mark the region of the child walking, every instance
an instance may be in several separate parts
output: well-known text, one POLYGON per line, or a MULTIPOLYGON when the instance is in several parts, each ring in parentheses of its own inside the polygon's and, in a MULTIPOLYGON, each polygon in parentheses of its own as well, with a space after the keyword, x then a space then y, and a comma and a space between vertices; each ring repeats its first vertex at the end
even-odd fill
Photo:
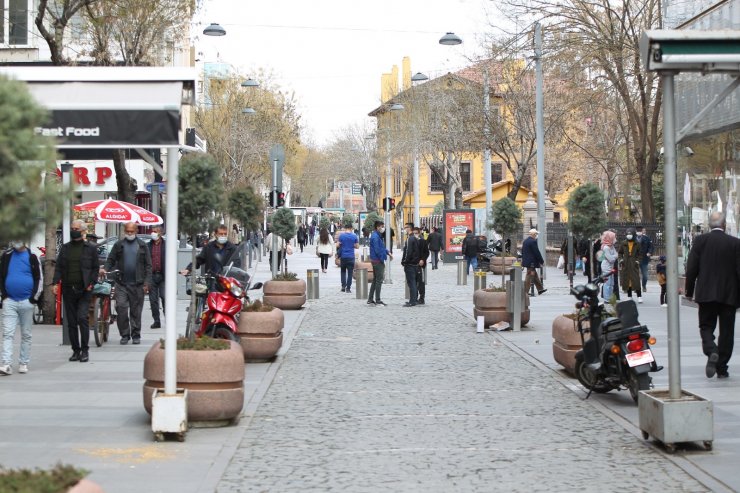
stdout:
POLYGON ((667 307, 666 298, 666 256, 660 256, 659 261, 656 268, 657 279, 661 289, 660 294, 660 303, 661 307, 667 307))

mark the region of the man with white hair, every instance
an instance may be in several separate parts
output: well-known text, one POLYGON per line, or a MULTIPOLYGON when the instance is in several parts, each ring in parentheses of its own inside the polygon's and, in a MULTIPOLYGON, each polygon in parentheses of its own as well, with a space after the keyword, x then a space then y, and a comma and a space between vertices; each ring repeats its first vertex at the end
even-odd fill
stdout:
POLYGON ((76 220, 71 223, 70 241, 62 246, 58 255, 52 285, 54 294, 58 294, 58 282, 62 282, 62 294, 68 333, 73 352, 68 361, 88 362, 89 358, 88 349, 89 338, 88 311, 93 287, 98 275, 99 261, 96 247, 92 244, 85 241, 84 233, 88 230, 85 222, 81 220, 76 220))
POLYGON ((544 263, 537 241, 538 233, 537 229, 530 229, 528 238, 525 239, 522 245, 522 267, 527 269, 525 280, 525 292, 529 292, 531 283, 534 282, 539 294, 544 294, 547 290, 543 286, 536 269, 541 267, 544 263))
POLYGON ((699 306, 698 313, 699 325, 703 352, 708 358, 705 370, 706 377, 728 378, 728 363, 731 357, 734 343, 734 329, 736 308, 740 307, 740 240, 725 233, 726 223, 725 216, 719 212, 713 212, 709 218, 710 233, 700 235, 695 238, 687 260, 685 297, 691 300, 692 296, 699 306), (719 320, 719 336, 716 344, 714 332, 719 320))

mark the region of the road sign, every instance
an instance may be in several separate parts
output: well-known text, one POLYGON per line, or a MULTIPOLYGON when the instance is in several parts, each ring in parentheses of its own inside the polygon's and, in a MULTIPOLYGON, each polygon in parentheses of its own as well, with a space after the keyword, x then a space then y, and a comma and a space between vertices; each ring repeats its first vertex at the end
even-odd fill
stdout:
POLYGON ((360 195, 362 192, 362 184, 360 183, 352 183, 351 188, 351 193, 355 195, 360 195))
POLYGON ((145 189, 149 192, 151 193, 152 191, 153 186, 157 186, 160 194, 164 192, 166 188, 166 184, 161 182, 159 183, 149 183, 145 185, 145 189))

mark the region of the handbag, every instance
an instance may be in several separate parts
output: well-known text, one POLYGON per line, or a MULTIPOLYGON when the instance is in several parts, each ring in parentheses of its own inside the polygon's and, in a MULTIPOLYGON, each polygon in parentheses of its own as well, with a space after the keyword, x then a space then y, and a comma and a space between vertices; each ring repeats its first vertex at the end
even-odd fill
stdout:
POLYGON ((287 255, 291 255, 293 254, 293 250, 290 244, 286 245, 286 253, 287 255))
POLYGON ((559 269, 563 268, 565 264, 565 260, 563 255, 560 255, 558 260, 556 268, 559 269))

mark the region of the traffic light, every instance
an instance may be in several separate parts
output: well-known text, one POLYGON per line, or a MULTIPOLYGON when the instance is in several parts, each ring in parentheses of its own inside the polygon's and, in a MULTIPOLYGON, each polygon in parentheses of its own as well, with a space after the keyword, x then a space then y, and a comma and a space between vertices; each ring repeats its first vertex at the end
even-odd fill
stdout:
POLYGON ((273 207, 274 205, 273 196, 272 192, 269 192, 264 195, 266 196, 266 200, 270 207, 273 207))
POLYGON ((278 191, 277 196, 277 206, 280 207, 284 206, 285 204, 285 193, 281 191, 278 191))
POLYGON ((395 200, 396 199, 387 197, 383 199, 383 204, 382 206, 383 210, 387 212, 395 209, 395 200))

